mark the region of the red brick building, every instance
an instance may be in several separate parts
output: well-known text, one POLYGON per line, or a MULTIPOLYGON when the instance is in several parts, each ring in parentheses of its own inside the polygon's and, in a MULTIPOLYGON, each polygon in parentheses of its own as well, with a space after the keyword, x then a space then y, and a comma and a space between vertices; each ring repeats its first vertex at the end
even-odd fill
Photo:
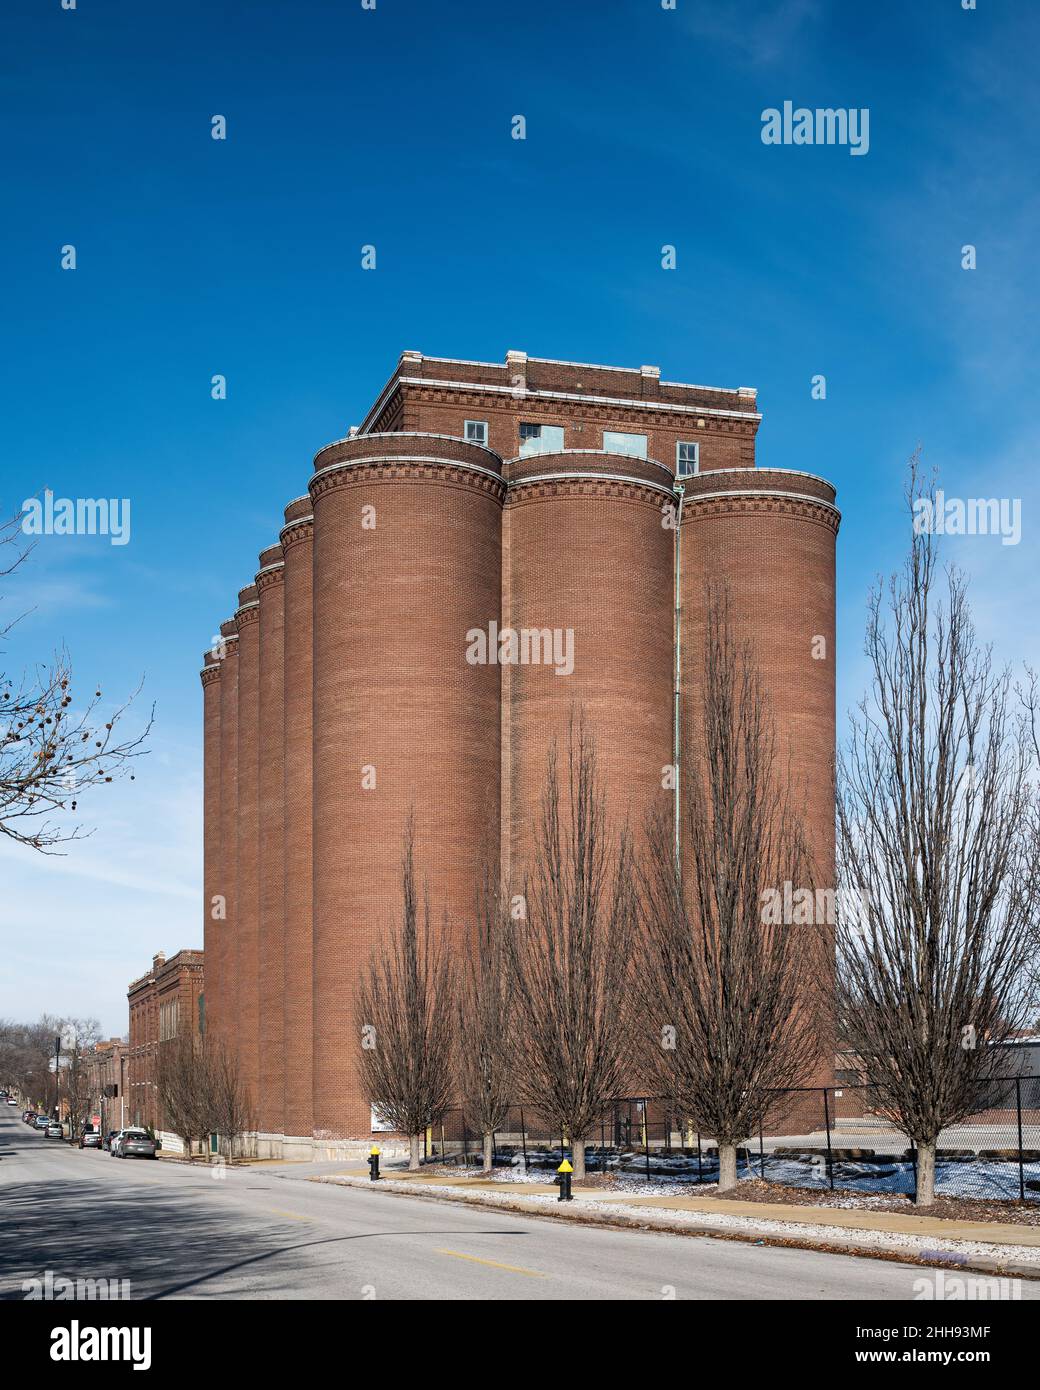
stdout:
POLYGON ((187 1033, 199 1033, 202 1027, 203 951, 182 950, 168 960, 162 952, 156 954, 150 971, 130 984, 128 992, 130 1022, 124 1109, 122 1115, 124 1124, 149 1126, 159 1131, 163 1126, 156 1090, 156 1060, 161 1044, 187 1033))
POLYGON ((594 734, 611 807, 639 827, 655 806, 672 804, 665 771, 675 763, 675 725, 695 719, 705 580, 728 580, 737 613, 753 638, 821 866, 833 873, 835 491, 828 482, 801 472, 756 467, 755 440, 760 419, 755 391, 662 382, 658 368, 623 369, 508 355, 504 363, 467 362, 405 352, 360 427, 316 453, 307 495, 288 504, 278 544, 267 547, 204 669, 207 1013, 212 1031, 234 1043, 270 1150, 369 1137, 370 1113, 356 1080, 352 991, 372 945, 397 912, 401 839, 407 814, 414 807, 417 861, 436 911, 462 921, 472 912, 482 863, 496 860, 505 881, 517 881, 530 850, 549 745, 580 706, 594 734), (515 663, 475 659, 474 633, 486 633, 490 653, 505 629, 526 644, 515 663))
POLYGON ((110 1039, 96 1043, 91 1052, 89 1064, 91 1107, 89 1119, 95 1114, 100 1116, 101 1133, 122 1128, 132 1122, 129 1107, 129 1043, 122 1039, 110 1039))

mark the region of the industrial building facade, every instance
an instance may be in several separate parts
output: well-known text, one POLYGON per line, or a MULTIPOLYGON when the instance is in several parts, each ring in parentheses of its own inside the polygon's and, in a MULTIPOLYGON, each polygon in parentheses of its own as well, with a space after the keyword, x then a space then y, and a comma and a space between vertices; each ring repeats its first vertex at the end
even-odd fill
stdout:
POLYGON ((695 716, 707 581, 725 581, 753 644, 822 874, 833 874, 835 540, 839 519, 832 485, 807 473, 756 467, 757 393, 662 382, 658 368, 623 369, 508 355, 502 364, 405 354, 360 427, 318 451, 306 493, 288 504, 277 543, 268 547, 203 667, 205 776, 204 865, 207 1030, 235 1049, 258 1116, 261 1152, 307 1155, 371 1136, 372 1116, 354 1070, 361 1021, 352 1017, 353 988, 374 944, 399 913, 402 836, 412 813, 417 861, 437 917, 471 920, 482 868, 489 861, 514 883, 529 859, 550 746, 579 709, 594 736, 610 810, 639 828, 656 806, 671 806, 677 728, 695 716))

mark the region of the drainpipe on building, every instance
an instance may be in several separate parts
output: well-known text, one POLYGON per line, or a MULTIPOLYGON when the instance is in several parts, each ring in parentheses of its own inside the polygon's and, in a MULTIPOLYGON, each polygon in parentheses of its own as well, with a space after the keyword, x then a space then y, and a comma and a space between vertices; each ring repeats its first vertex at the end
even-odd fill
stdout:
POLYGON ((673 754, 675 787, 674 792, 674 852, 677 878, 681 878, 680 834, 681 816, 680 775, 681 739, 681 718, 680 709, 682 668, 681 663, 681 528, 685 486, 677 480, 674 489, 678 497, 675 528, 674 595, 674 716, 673 754))

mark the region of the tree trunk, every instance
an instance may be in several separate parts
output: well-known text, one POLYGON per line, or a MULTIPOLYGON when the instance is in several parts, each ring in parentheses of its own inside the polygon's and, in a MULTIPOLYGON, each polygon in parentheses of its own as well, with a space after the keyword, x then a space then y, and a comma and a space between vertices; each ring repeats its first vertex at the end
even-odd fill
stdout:
POLYGON ((490 1133, 485 1133, 483 1137, 483 1173, 490 1174, 493 1169, 493 1135, 490 1133))
POLYGON ((574 1138, 572 1147, 573 1182, 583 1182, 586 1176, 585 1155, 585 1140, 574 1138))
POLYGON ((420 1167, 420 1154, 421 1134, 414 1134, 410 1136, 410 1146, 409 1171, 418 1171, 420 1167))
POLYGON ((916 1202, 918 1206, 932 1206, 935 1198, 935 1172, 936 1142, 926 1143, 918 1143, 917 1148, 917 1163, 916 1202))
POLYGON ((729 1191, 736 1187, 737 1181, 737 1150, 735 1144, 718 1142, 719 1164, 719 1191, 729 1191))

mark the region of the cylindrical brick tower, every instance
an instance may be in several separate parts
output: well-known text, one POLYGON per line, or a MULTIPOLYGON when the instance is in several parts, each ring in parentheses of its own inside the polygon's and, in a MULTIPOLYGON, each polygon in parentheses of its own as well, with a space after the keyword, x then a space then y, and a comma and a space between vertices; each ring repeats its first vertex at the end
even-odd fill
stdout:
POLYGON ((237 1042, 242 1088, 255 1116, 259 1106, 259 971, 258 948, 259 886, 259 792, 258 788, 259 664, 259 605, 255 584, 239 590, 239 606, 235 615, 239 633, 238 708, 238 822, 236 895, 237 909, 237 973, 238 977, 237 1042))
MULTIPOLYGON (((835 806, 832 762, 835 744, 835 541, 840 519, 832 484, 814 476, 789 470, 757 468, 710 471, 686 479, 682 529, 682 716, 684 732, 693 732, 701 705, 707 586, 710 581, 727 583, 738 638, 748 636, 772 711, 778 764, 787 773, 792 807, 802 816, 816 863, 817 886, 831 888, 834 882, 835 806)), ((822 1057, 817 1085, 832 1078, 833 1054, 822 1057)))
POLYGON ((467 661, 468 633, 499 621, 501 594, 501 514, 504 492, 499 457, 487 448, 452 437, 401 432, 342 440, 319 451, 310 488, 314 517, 314 1069, 314 1128, 317 1139, 361 1136, 370 1133, 370 1113, 355 1072, 360 1024, 352 1012, 354 989, 373 945, 400 916, 402 843, 409 812, 414 811, 416 870, 426 879, 435 921, 446 911, 454 922, 473 916, 482 855, 494 856, 499 840, 500 772, 500 667, 467 661))
POLYGON ((259 601, 259 735, 258 739, 259 851, 259 1063, 258 1126, 261 1133, 274 1137, 273 1154, 281 1156, 280 1137, 283 1132, 284 1081, 284 870, 283 847, 284 765, 284 567, 280 543, 261 551, 255 583, 259 601))
MULTIPOLYGON (((549 749, 555 737, 558 749, 561 793, 565 796, 568 728, 583 712, 587 731, 594 736, 599 772, 616 830, 626 818, 638 843, 651 811, 670 806, 666 775, 672 761, 673 529, 665 524, 673 502, 671 470, 654 461, 594 451, 569 450, 511 460, 506 466, 509 488, 507 512, 510 607, 508 624, 521 642, 520 661, 508 668, 510 730, 508 756, 511 845, 507 874, 514 892, 533 864, 549 749), (524 661, 524 631, 543 634, 537 661, 524 661), (553 661, 546 661, 548 632, 554 637, 553 661)), ((528 657, 535 653, 528 637, 528 657)))
POLYGON ((288 1141, 303 1140, 297 1147, 307 1152, 312 1136, 312 833, 313 576, 311 500, 309 496, 292 501, 285 509, 286 524, 281 534, 284 563, 284 849, 284 1133, 288 1141))
POLYGON ((221 983, 219 950, 226 923, 212 914, 222 891, 221 878, 221 667, 219 649, 206 651, 201 674, 203 693, 203 871, 205 988, 204 1025, 208 1035, 212 1032, 213 1021, 221 1016, 219 998, 221 983))
POLYGON ((218 893, 222 898, 223 920, 218 923, 215 931, 218 990, 215 1013, 211 1013, 216 1038, 228 1047, 237 1051, 237 907, 236 900, 238 813, 237 809, 238 725, 238 629, 235 620, 227 620, 220 625, 221 643, 224 655, 221 664, 220 695, 220 782, 221 832, 218 893))

